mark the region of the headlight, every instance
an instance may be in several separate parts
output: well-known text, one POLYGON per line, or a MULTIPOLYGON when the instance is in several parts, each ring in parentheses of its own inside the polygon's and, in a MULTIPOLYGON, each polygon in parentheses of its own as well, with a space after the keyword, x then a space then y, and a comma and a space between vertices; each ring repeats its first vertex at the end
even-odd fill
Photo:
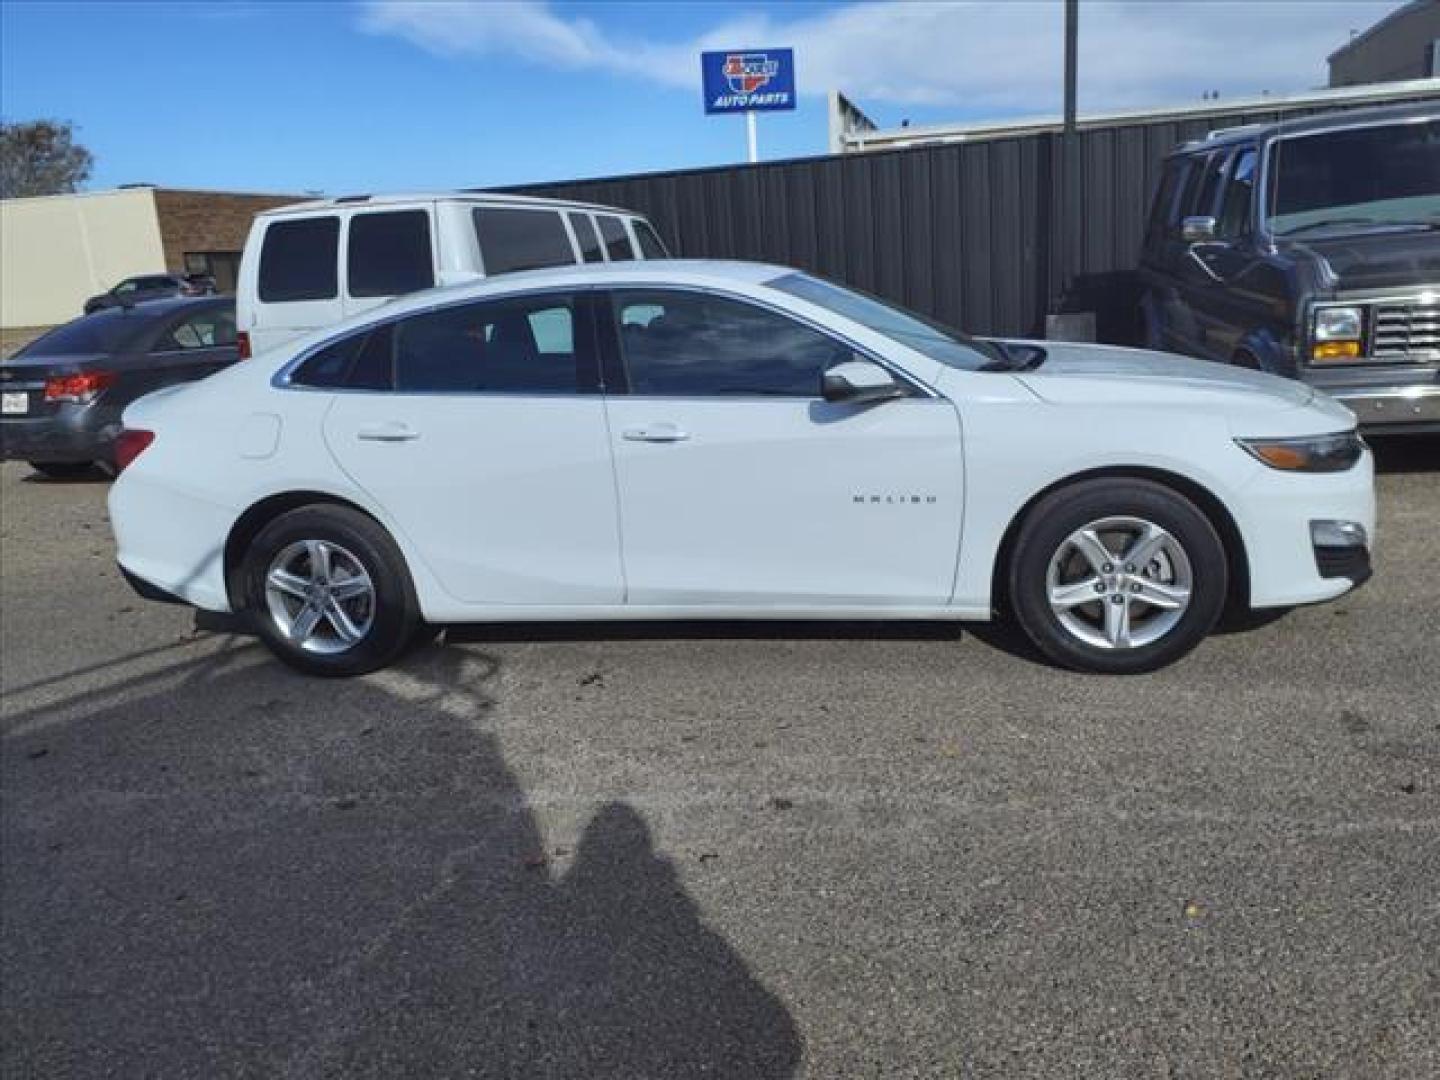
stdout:
POLYGON ((1313 314, 1311 359, 1320 361, 1358 358, 1362 353, 1362 344, 1364 321, 1363 309, 1355 306, 1318 307, 1313 314))
POLYGON ((1236 439, 1237 443, 1253 456, 1268 466, 1281 470, 1320 473, 1345 471, 1354 466, 1363 454, 1364 444, 1359 435, 1354 431, 1311 437, 1271 439, 1236 439))

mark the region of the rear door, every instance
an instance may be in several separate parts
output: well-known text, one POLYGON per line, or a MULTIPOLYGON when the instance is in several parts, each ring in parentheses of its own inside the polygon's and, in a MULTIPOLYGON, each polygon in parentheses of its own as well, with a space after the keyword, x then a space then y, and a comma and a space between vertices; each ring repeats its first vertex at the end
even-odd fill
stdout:
POLYGON ((428 206, 351 212, 345 222, 344 265, 344 313, 347 317, 371 309, 394 297, 434 287, 437 281, 435 230, 433 208, 428 206))
POLYGON ((590 302, 584 294, 548 292, 512 298, 449 305, 404 317, 369 334, 352 355, 343 355, 342 343, 311 359, 295 375, 300 384, 346 385, 326 415, 326 442, 343 470, 389 513, 450 595, 471 605, 619 605, 623 597, 614 478, 596 363, 590 302))
POLYGON ((345 314, 340 288, 341 214, 325 213, 298 217, 275 217, 264 222, 258 241, 258 259, 243 259, 241 290, 251 301, 246 312, 249 324, 239 328, 249 332, 253 351, 259 353, 312 330, 338 322, 345 314))

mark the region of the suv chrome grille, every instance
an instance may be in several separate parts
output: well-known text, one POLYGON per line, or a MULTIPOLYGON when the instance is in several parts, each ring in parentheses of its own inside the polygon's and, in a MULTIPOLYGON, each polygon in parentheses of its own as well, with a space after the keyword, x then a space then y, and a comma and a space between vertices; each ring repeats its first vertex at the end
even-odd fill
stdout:
POLYGON ((1403 300, 1377 302, 1374 306, 1373 333, 1371 355, 1374 359, 1419 362, 1426 362, 1440 359, 1440 296, 1424 298, 1429 302, 1423 302, 1418 298, 1403 300))

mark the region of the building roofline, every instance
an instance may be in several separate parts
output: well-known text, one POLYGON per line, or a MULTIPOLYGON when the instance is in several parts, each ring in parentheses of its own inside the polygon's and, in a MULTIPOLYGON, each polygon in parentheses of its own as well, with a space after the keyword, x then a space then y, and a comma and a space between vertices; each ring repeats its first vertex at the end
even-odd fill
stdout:
MULTIPOLYGON (((1282 112, 1328 105, 1379 103, 1433 95, 1440 97, 1440 76, 1406 81, 1357 87, 1330 88, 1288 95, 1264 95, 1157 108, 1094 114, 1079 119, 1079 129, 1120 126, 1130 123, 1144 123, 1261 109, 1282 112)), ((845 133, 844 144, 847 152, 900 148, 917 145, 996 138, 1063 130, 1063 119, 1058 115, 970 124, 929 125, 845 133)))
POLYGON ((1352 49, 1359 46, 1391 24, 1401 18, 1421 9, 1436 0, 1409 0, 1372 24, 1338 48, 1327 57, 1327 64, 1334 63, 1337 58, 1352 49))

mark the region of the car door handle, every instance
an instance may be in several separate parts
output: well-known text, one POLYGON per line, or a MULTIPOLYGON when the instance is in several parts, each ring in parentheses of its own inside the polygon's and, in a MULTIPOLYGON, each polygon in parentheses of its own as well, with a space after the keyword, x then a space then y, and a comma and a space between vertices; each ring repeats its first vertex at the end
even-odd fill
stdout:
POLYGON ((647 426, 623 429, 622 436, 626 441, 661 443, 670 443, 684 441, 690 439, 690 434, 672 423, 665 422, 647 426))
POLYGON ((368 441, 387 442, 400 442, 413 440, 418 438, 420 433, 406 424, 394 421, 363 426, 357 431, 357 438, 368 441))

